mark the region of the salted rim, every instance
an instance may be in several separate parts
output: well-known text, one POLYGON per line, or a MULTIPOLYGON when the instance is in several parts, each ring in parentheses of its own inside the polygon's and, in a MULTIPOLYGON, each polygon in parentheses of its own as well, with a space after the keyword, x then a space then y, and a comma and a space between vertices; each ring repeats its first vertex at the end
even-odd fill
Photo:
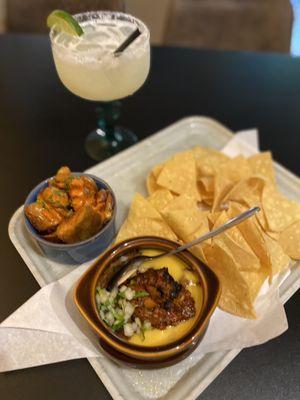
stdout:
MULTIPOLYGON (((149 43, 150 37, 150 33, 148 27, 139 19, 129 14, 121 12, 101 11, 91 11, 72 15, 78 22, 87 22, 90 20, 118 20, 123 20, 132 24, 136 26, 141 30, 141 34, 139 38, 143 42, 138 46, 130 49, 130 53, 133 54, 139 51, 145 46, 149 43)), ((63 49, 68 52, 75 56, 77 55, 84 56, 88 55, 91 56, 91 54, 87 52, 78 52, 76 48, 72 48, 64 43, 58 43, 54 40, 60 32, 55 30, 55 24, 50 30, 49 36, 51 41, 52 46, 58 48, 63 49)), ((74 36, 68 33, 64 33, 73 43, 77 42, 78 43, 92 43, 95 47, 95 42, 85 39, 81 36, 74 36)))

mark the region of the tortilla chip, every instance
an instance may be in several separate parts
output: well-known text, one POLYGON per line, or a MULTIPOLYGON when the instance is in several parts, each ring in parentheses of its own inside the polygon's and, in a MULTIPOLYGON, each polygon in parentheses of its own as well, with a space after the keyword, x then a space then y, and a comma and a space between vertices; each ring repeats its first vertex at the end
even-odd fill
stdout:
POLYGON ((147 199, 158 212, 161 212, 164 208, 169 203, 173 200, 174 197, 170 191, 166 189, 158 189, 150 195, 147 199))
POLYGON ((212 212, 214 212, 218 209, 222 208, 221 204, 223 202, 222 201, 231 190, 234 184, 233 182, 224 175, 222 173, 218 173, 215 177, 214 184, 214 194, 212 206, 212 212))
POLYGON ((209 195, 210 196, 206 196, 202 194, 201 195, 202 199, 202 203, 204 204, 210 208, 212 207, 213 201, 213 197, 209 195))
POLYGON ((235 183, 235 184, 231 190, 226 196, 223 200, 223 202, 234 201, 250 207, 257 204, 261 203, 262 194, 265 183, 265 180, 260 177, 249 177, 247 178, 235 183))
POLYGON ((152 170, 153 174, 155 178, 156 179, 157 179, 163 168, 164 164, 165 163, 163 163, 156 165, 152 170))
MULTIPOLYGON (((246 318, 256 318, 256 315, 253 304, 253 294, 250 293, 249 282, 250 275, 245 272, 240 271, 240 269, 237 265, 232 253, 222 241, 214 241, 213 245, 210 249, 206 247, 205 255, 209 265, 214 271, 220 279, 222 287, 222 291, 219 303, 220 308, 229 313, 246 318)), ((257 292, 257 287, 260 287, 262 283, 256 279, 257 277, 257 273, 252 273, 255 282, 251 282, 254 287, 255 285, 255 290, 251 289, 253 293, 257 292)))
MULTIPOLYGON (((262 230, 254 218, 250 218, 237 226, 238 228, 254 252, 260 260, 263 269, 267 272, 270 277, 270 282, 272 281, 272 277, 278 273, 284 271, 288 265, 289 261, 289 257, 284 252, 280 245, 276 241, 271 238, 264 232, 262 230)), ((228 212, 231 218, 244 211, 244 209, 239 205, 235 203, 231 203, 228 212)))
POLYGON ((266 271, 262 270, 258 271, 243 271, 243 277, 247 283, 248 285, 250 298, 253 303, 254 303, 264 282, 265 282, 268 277, 266 271))
POLYGON ((271 152, 267 151, 268 152, 264 152, 256 154, 248 158, 248 161, 252 170, 254 176, 255 175, 260 175, 269 180, 272 182, 275 182, 275 174, 273 164, 272 156, 271 152))
POLYGON ((284 230, 289 226, 295 222, 300 219, 300 204, 283 196, 277 189, 273 184, 267 183, 263 189, 262 198, 262 205, 266 218, 268 226, 270 231, 276 232, 280 232, 284 230))
POLYGON ((210 206, 213 204, 213 200, 214 192, 213 194, 214 186, 214 177, 203 177, 197 181, 197 184, 198 190, 201 196, 201 201, 206 204, 210 206))
MULTIPOLYGON (((259 260, 247 242, 242 235, 238 227, 232 227, 232 228, 219 235, 212 239, 214 241, 223 241, 234 257, 239 268, 244 271, 257 271, 261 269, 261 265, 259 260)), ((214 225, 214 229, 226 223, 230 219, 225 210, 219 216, 214 225)))
MULTIPOLYGON (((187 235, 184 239, 184 242, 190 242, 202 236, 210 231, 207 216, 207 212, 203 213, 202 214, 202 222, 200 226, 192 233, 187 235)), ((190 250, 195 256, 199 258, 205 263, 207 263, 207 260, 205 256, 205 246, 207 246, 211 244, 211 240, 209 238, 209 240, 191 247, 190 250)))
POLYGON ((265 231, 266 234, 273 239, 277 241, 278 241, 280 236, 280 232, 265 231))
POLYGON ((155 166, 149 174, 146 181, 147 189, 147 190, 149 194, 150 195, 156 191, 157 190, 161 189, 161 188, 157 183, 157 178, 163 167, 163 164, 158 164, 160 165, 155 166))
POLYGON ((209 212, 208 215, 208 219, 210 226, 210 227, 212 230, 217 220, 223 211, 218 211, 216 212, 209 212))
POLYGON ((159 175, 157 180, 157 184, 179 195, 182 194, 187 194, 200 200, 201 200, 200 194, 197 187, 196 175, 196 171, 195 160, 192 151, 187 151, 178 153, 171 157, 164 165, 159 175))
POLYGON ((222 169, 222 170, 229 179, 234 182, 250 177, 252 175, 252 171, 247 159, 243 156, 241 155, 235 157, 231 159, 226 163, 222 169))
POLYGON ((294 223, 281 232, 279 238, 279 242, 283 249, 286 254, 290 257, 294 259, 299 260, 300 258, 300 220, 299 220, 294 223))
POLYGON ((250 176, 252 172, 248 162, 246 158, 242 156, 237 156, 237 157, 230 159, 216 175, 214 183, 214 199, 213 204, 212 211, 216 210, 220 205, 223 200, 226 196, 232 189, 237 182, 250 176))
POLYGON ((198 179, 198 187, 200 187, 200 190, 207 194, 210 193, 212 194, 214 190, 214 177, 210 176, 211 177, 205 177, 205 176, 198 179))
MULTIPOLYGON (((266 271, 272 280, 272 269, 270 255, 266 246, 262 229, 258 223, 255 218, 249 218, 237 226, 237 228, 241 233, 253 251, 259 259, 262 266, 266 271)), ((239 204, 234 202, 230 202, 228 211, 228 215, 232 218, 245 211, 247 207, 244 207, 239 204)))
POLYGON ((160 189, 159 185, 157 185, 156 180, 154 176, 152 171, 151 171, 148 176, 146 182, 147 190, 149 195, 153 194, 156 191, 160 189))
MULTIPOLYGON (((207 220, 208 211, 202 211, 196 206, 188 208, 174 210, 168 210, 167 212, 163 212, 164 217, 168 224, 180 239, 186 243, 191 241, 201 236, 209 231, 208 218, 207 220)), ((202 244, 194 246, 189 250, 198 257, 204 262, 206 262, 206 258, 202 249, 202 244)), ((210 243, 210 239, 209 241, 203 243, 210 243)))
POLYGON ((195 197, 191 197, 191 196, 187 194, 183 194, 179 196, 173 196, 173 198, 161 211, 162 215, 164 215, 169 212, 171 211, 180 210, 184 210, 192 208, 196 208, 200 211, 202 209, 201 205, 195 197))
POLYGON ((252 172, 248 162, 246 158, 245 157, 240 155, 228 160, 222 167, 218 172, 218 174, 220 174, 230 181, 234 183, 240 180, 245 179, 251 176, 252 172))
POLYGON ((157 210, 153 207, 151 203, 144 198, 138 193, 136 193, 133 200, 128 216, 118 233, 116 240, 117 243, 126 239, 141 236, 157 236, 177 241, 177 237, 170 227, 166 223, 157 210))
POLYGON ((196 164, 196 168, 198 177, 200 178, 204 176, 212 176, 216 174, 230 158, 224 154, 216 150, 209 148, 204 148, 197 146, 192 150, 195 158, 196 164))
POLYGON ((280 244, 267 235, 268 234, 263 233, 264 238, 270 257, 272 269, 272 275, 274 276, 278 273, 280 273, 286 270, 289 266, 290 259, 288 255, 284 252, 280 244))
POLYGON ((262 193, 266 182, 263 178, 255 176, 257 177, 250 177, 237 182, 223 200, 222 199, 223 204, 227 204, 231 201, 237 202, 248 208, 251 207, 256 206, 260 207, 261 211, 256 215, 256 217, 263 229, 266 230, 267 228, 267 223, 262 207, 261 203, 262 197, 262 193))
MULTIPOLYGON (((226 279, 219 276, 219 278, 222 283, 222 291, 218 306, 219 306, 221 310, 242 318, 253 319, 257 318, 255 311, 250 299, 249 294, 245 295, 247 288, 242 293, 243 298, 239 298, 240 294, 239 293, 235 293, 230 290, 226 284, 226 279)), ((217 270, 216 273, 218 275, 217 270)))
POLYGON ((166 212, 163 213, 164 217, 168 224, 180 239, 185 240, 186 237, 192 234, 196 231, 200 229, 203 224, 208 224, 207 219, 207 212, 202 211, 195 207, 195 208, 176 210, 166 212))

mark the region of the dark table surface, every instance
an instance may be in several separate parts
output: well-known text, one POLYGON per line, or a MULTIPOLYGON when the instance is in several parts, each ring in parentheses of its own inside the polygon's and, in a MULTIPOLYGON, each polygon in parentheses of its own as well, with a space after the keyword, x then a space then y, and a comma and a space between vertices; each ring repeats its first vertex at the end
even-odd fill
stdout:
MULTIPOLYGON (((0 211, 0 322, 38 290, 39 286, 9 240, 7 233, 7 225, 12 214, 23 202, 29 190, 44 178, 49 176, 63 163, 78 171, 83 170, 95 163, 85 155, 83 147, 85 135, 95 127, 94 104, 80 99, 69 93, 58 80, 54 67, 47 36, 0 36, 0 211)), ((300 59, 293 59, 287 56, 206 51, 172 48, 154 48, 152 52, 152 65, 150 77, 144 87, 131 98, 126 99, 121 120, 122 124, 134 130, 140 139, 187 115, 205 115, 215 118, 234 130, 256 127, 260 129, 261 149, 272 149, 275 159, 295 173, 300 175, 300 59)), ((242 351, 238 356, 201 395, 201 399, 291 400, 300 398, 300 296, 299 292, 285 305, 290 329, 278 338, 266 344, 242 351)), ((111 399, 109 394, 86 359, 0 374, 0 400, 55 399, 111 399)))

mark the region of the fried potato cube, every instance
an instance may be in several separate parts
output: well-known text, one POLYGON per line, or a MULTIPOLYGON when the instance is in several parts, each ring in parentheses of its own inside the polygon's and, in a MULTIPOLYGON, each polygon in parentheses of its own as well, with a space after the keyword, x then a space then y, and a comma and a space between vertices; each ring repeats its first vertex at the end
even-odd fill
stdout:
POLYGON ((69 186, 69 194, 71 201, 72 208, 76 211, 82 207, 85 203, 89 203, 91 205, 95 205, 96 199, 97 190, 97 186, 93 179, 83 176, 75 177, 70 181, 69 186))
POLYGON ((90 204, 86 203, 78 210, 68 219, 64 221, 58 226, 57 231, 57 237, 65 243, 69 244, 74 243, 85 240, 91 237, 97 233, 101 229, 103 222, 101 214, 96 211, 90 204))
POLYGON ((43 203, 38 202, 28 205, 25 210, 25 213, 31 223, 34 227, 36 229, 40 232, 53 232, 57 227, 62 220, 62 218, 60 214, 56 212, 54 208, 46 207, 43 203))
POLYGON ((67 208, 69 205, 69 199, 67 193, 55 187, 49 186, 44 189, 40 194, 43 200, 50 205, 55 208, 67 208))
POLYGON ((54 180, 50 182, 50 185, 64 190, 68 188, 67 187, 68 181, 71 175, 71 171, 69 167, 65 166, 62 166, 57 172, 54 180))

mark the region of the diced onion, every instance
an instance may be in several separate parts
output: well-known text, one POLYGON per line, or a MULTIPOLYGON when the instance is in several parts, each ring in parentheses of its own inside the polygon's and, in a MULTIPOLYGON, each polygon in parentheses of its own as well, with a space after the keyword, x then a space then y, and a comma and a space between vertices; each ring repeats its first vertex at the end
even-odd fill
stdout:
POLYGON ((128 287, 125 291, 124 294, 125 292, 125 296, 126 300, 130 300, 129 301, 133 299, 135 294, 135 291, 128 287))
POLYGON ((128 323, 127 322, 124 326, 124 335, 128 337, 131 337, 134 333, 134 331, 132 327, 132 324, 128 323))
POLYGON ((101 298, 99 294, 97 292, 96 297, 96 301, 99 307, 100 304, 101 306, 101 298))
POLYGON ((100 301, 103 305, 108 299, 110 294, 109 293, 106 289, 100 289, 98 292, 100 300, 100 301))
POLYGON ((112 313, 109 310, 108 314, 107 312, 105 318, 109 325, 112 326, 114 323, 115 319, 112 313))
POLYGON ((128 321, 131 317, 134 311, 134 306, 131 305, 131 303, 126 302, 124 309, 124 313, 125 321, 128 321))
POLYGON ((151 330, 152 329, 152 325, 151 325, 150 321, 146 321, 148 320, 144 321, 144 322, 143 326, 144 330, 151 330))
POLYGON ((132 324, 132 329, 135 331, 137 331, 138 326, 137 325, 134 321, 132 324))
POLYGON ((123 329, 125 336, 130 337, 135 333, 140 334, 145 330, 151 329, 151 323, 148 321, 141 322, 140 318, 137 317, 133 318, 135 307, 130 301, 136 297, 139 293, 123 284, 119 290, 114 289, 110 292, 103 288, 98 287, 95 298, 101 319, 107 323, 111 327, 115 330, 123 329))
POLYGON ((113 303, 116 297, 118 292, 117 291, 115 288, 114 290, 112 290, 109 296, 109 302, 112 303, 113 303))

